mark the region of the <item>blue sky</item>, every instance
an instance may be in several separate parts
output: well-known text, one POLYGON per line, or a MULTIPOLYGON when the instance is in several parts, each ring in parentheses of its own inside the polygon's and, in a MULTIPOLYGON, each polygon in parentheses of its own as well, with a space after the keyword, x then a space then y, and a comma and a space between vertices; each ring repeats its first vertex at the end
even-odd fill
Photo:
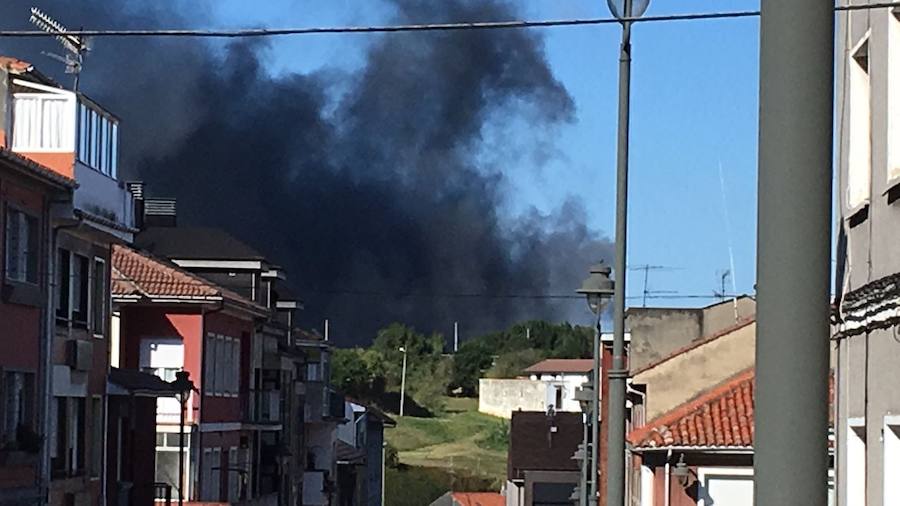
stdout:
MULTIPOLYGON (((708 294, 717 287, 722 270, 729 268, 728 243, 733 242, 738 292, 751 292, 755 278, 758 19, 746 19, 640 24, 634 29, 630 208, 628 261, 631 266, 650 264, 676 268, 650 273, 650 289, 690 294, 708 294), (720 163, 725 182, 730 229, 727 225, 719 175, 720 163)), ((518 166, 505 173, 510 190, 505 212, 513 216, 534 207, 549 213, 568 197, 575 196, 585 204, 591 226, 612 237, 614 222, 617 71, 619 28, 613 25, 541 29, 552 70, 573 96, 577 107, 577 119, 556 132, 555 156, 541 167, 518 166)), ((213 17, 218 26, 264 26, 273 27, 388 23, 392 12, 387 4, 372 0, 268 0, 261 2, 230 0, 219 3, 213 17)), ((274 39, 268 56, 272 73, 311 71, 330 68, 348 71, 362 64, 364 47, 379 35, 325 35, 274 39)), ((603 0, 521 0, 523 18, 607 17, 608 13, 603 0)), ((650 4, 650 14, 757 9, 759 1, 655 0, 650 4)), ((630 273, 628 295, 641 294, 643 273, 630 273)), ((694 305, 709 301, 686 300, 656 300, 655 305, 694 305)))

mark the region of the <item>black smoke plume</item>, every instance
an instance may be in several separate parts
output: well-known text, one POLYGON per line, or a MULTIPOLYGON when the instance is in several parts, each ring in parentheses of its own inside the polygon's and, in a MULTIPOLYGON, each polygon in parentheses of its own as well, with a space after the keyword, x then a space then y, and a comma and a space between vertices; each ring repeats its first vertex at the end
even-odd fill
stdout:
MULTIPOLYGON (((533 211, 513 218, 502 210, 509 198, 507 178, 524 159, 541 161, 557 127, 575 118, 575 103, 548 66, 539 33, 520 30, 495 30, 389 34, 366 37, 365 65, 357 70, 272 75, 267 66, 268 43, 254 38, 225 44, 194 39, 97 39, 86 61, 81 88, 122 118, 123 175, 147 181, 150 195, 178 197, 180 223, 222 227, 285 266, 290 280, 305 303, 304 324, 317 329, 329 317, 339 343, 365 343, 377 328, 393 321, 404 321, 424 330, 448 331, 457 319, 465 337, 503 327, 517 320, 536 318, 559 320, 583 313, 579 300, 459 297, 482 293, 499 295, 572 293, 593 260, 611 257, 608 242, 586 225, 582 205, 569 200, 550 216, 533 211), (516 122, 530 128, 523 140, 492 135, 516 122)), ((183 9, 188 3, 41 0, 37 5, 73 28, 197 27, 209 6, 192 2, 190 16, 183 9)), ((518 18, 512 6, 499 0, 394 0, 397 22, 496 20, 518 18)), ((60 64, 40 55, 40 50, 57 50, 52 40, 2 39, 0 51, 26 58, 50 74, 60 64)), ((0 5, 3 28, 26 28, 30 1, 7 0, 0 5)))

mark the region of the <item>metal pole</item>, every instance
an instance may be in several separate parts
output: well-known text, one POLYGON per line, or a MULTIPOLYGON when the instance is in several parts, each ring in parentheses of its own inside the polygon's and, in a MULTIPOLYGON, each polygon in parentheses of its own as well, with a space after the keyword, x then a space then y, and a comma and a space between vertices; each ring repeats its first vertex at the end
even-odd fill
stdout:
POLYGON ((591 437, 590 494, 589 498, 590 504, 597 504, 598 500, 598 487, 600 467, 599 454, 599 440, 600 408, 599 400, 601 389, 600 367, 601 357, 601 348, 600 343, 601 331, 600 322, 602 312, 598 307, 597 314, 597 318, 593 342, 593 358, 592 377, 593 393, 591 403, 590 423, 591 425, 591 437))
POLYGON ((180 421, 179 444, 179 492, 179 498, 178 502, 179 506, 183 506, 184 500, 184 479, 185 471, 184 466, 185 454, 185 440, 184 435, 186 412, 186 400, 188 393, 183 390, 180 394, 180 421))
POLYGON ((756 505, 827 504, 827 447, 829 344, 829 319, 834 51, 834 2, 823 0, 762 0, 760 27, 760 95, 758 201, 757 320, 754 477, 756 505))
MULTIPOLYGON (((379 506, 385 506, 385 497, 386 465, 386 447, 387 443, 383 441, 381 447, 381 491, 380 489, 381 500, 379 506)), ((382 429, 382 435, 383 433, 383 427, 382 429)))
POLYGON ((399 415, 400 417, 404 416, 405 387, 406 366, 407 362, 407 353, 405 349, 403 351, 402 373, 401 378, 401 389, 400 408, 399 415))
POLYGON ((590 413, 584 413, 583 436, 582 442, 583 452, 581 464, 581 471, 579 491, 579 506, 587 506, 588 484, 588 471, 591 466, 590 465, 588 457, 589 433, 590 413))
MULTIPOLYGON (((607 482, 607 506, 624 506, 625 470, 625 395, 627 372, 624 358, 625 302, 626 282, 628 170, 629 156, 629 128, 631 56, 631 22, 622 22, 622 37, 619 62, 619 90, 616 213, 614 290, 614 334, 611 370, 607 372, 609 380, 609 420, 603 420, 608 439, 606 478, 607 482)), ((632 11, 632 0, 625 0, 624 7, 625 18, 630 18, 632 11)))

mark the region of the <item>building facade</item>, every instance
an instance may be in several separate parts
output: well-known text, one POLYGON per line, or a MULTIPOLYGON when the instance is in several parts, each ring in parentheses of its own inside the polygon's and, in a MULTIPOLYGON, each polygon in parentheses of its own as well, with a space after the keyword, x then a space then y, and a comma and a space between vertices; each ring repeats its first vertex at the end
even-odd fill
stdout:
POLYGON ((897 242, 900 235, 900 64, 900 9, 883 8, 866 11, 839 13, 836 66, 837 89, 838 179, 839 232, 835 286, 839 295, 835 307, 836 330, 834 338, 837 365, 836 436, 838 444, 837 473, 838 503, 846 506, 865 505, 880 506, 900 503, 900 484, 895 478, 900 471, 900 393, 894 386, 900 378, 900 343, 897 326, 900 322, 900 249, 897 242))

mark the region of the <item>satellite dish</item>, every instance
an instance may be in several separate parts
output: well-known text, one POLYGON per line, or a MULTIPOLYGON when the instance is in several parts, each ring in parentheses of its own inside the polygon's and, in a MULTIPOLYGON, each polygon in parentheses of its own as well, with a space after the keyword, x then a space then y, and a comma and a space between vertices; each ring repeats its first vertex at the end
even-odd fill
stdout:
POLYGON ((606 0, 610 11, 615 18, 620 20, 626 18, 637 18, 642 16, 646 11, 649 5, 650 0, 630 0, 631 8, 630 16, 626 16, 626 3, 629 3, 629 0, 606 0))

